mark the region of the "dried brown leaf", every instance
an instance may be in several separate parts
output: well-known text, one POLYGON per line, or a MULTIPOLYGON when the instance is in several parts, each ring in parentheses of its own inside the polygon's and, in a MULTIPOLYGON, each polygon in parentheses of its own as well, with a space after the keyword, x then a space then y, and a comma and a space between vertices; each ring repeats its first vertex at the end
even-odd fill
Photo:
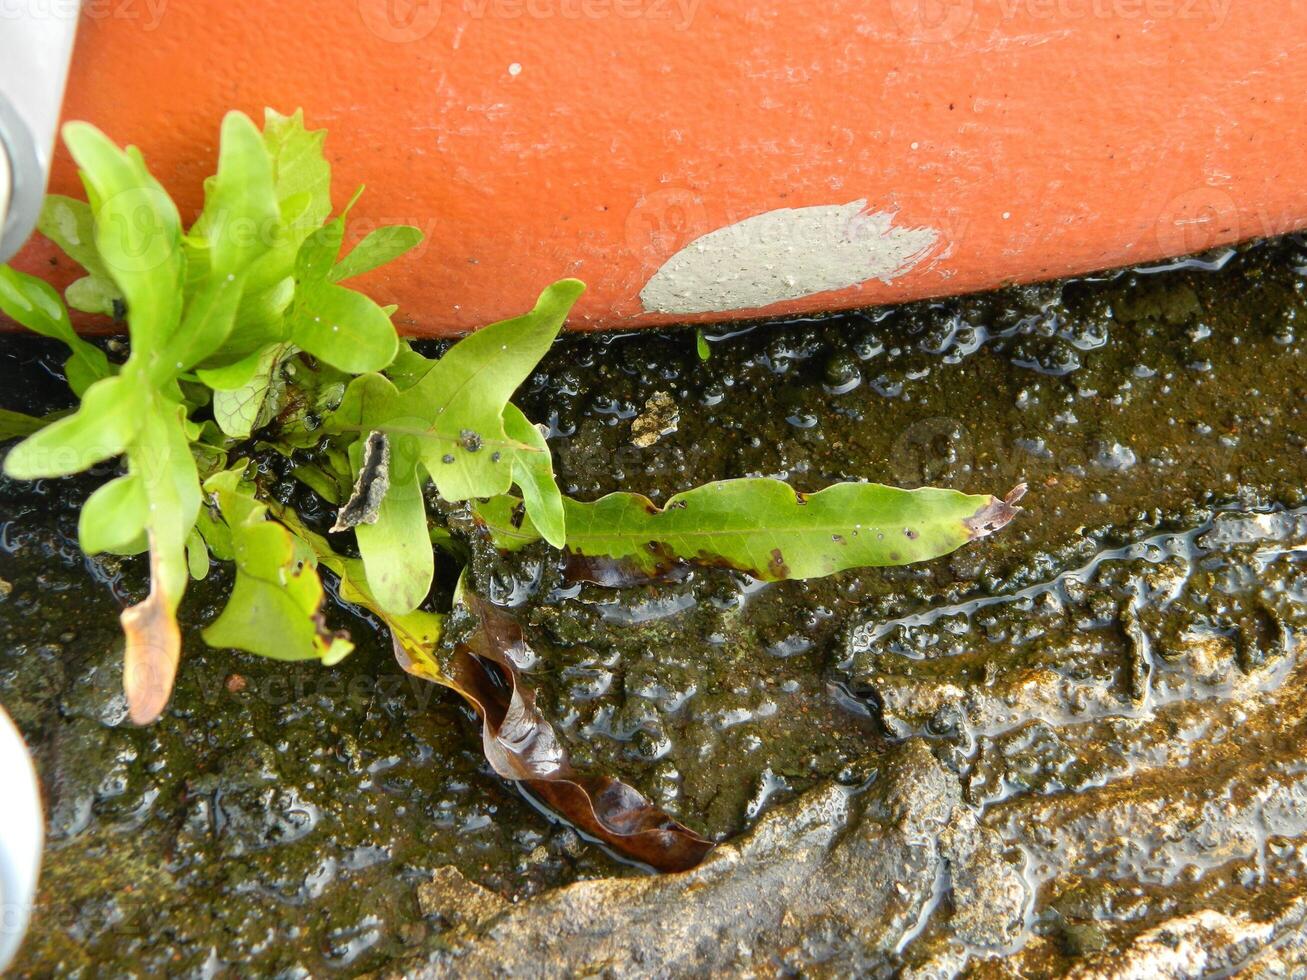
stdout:
POLYGON ((520 783, 528 792, 580 830, 627 857, 662 871, 684 871, 697 865, 714 845, 652 804, 634 788, 611 777, 581 775, 572 766, 554 730, 535 705, 534 693, 522 683, 519 668, 532 657, 516 620, 470 593, 465 600, 479 624, 467 641, 457 646, 445 673, 434 668, 429 661, 395 640, 396 659, 410 673, 451 686, 474 706, 482 718, 483 747, 488 761, 500 776, 520 783))
POLYGON ((389 489, 390 479, 389 469, 390 459, 389 440, 384 432, 374 431, 369 433, 363 447, 360 471, 348 501, 339 508, 336 522, 330 530, 334 534, 362 524, 371 524, 377 521, 382 500, 389 489))
POLYGON ((157 549, 150 548, 151 586, 147 599, 122 611, 119 619, 126 638, 124 669, 124 689, 132 722, 138 725, 146 725, 157 719, 168 703, 174 683, 180 657, 181 641, 173 605, 164 590, 157 549))

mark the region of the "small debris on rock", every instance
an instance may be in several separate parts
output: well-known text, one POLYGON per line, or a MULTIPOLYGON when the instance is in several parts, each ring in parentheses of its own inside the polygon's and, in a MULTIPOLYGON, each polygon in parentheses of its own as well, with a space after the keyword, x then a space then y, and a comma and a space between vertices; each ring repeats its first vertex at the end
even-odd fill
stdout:
POLYGON ((227 676, 225 680, 225 687, 229 693, 236 694, 243 692, 247 686, 247 682, 244 676, 238 673, 232 673, 227 676))
POLYGON ((454 866, 443 866, 435 871, 429 881, 417 885, 417 899, 420 912, 425 917, 435 917, 448 927, 463 925, 474 927, 498 914, 509 903, 495 892, 467 879, 454 866))
POLYGON ((679 408, 668 393, 660 391, 655 393, 646 401, 643 411, 631 422, 632 445, 642 448, 654 445, 662 436, 677 432, 679 421, 679 408))

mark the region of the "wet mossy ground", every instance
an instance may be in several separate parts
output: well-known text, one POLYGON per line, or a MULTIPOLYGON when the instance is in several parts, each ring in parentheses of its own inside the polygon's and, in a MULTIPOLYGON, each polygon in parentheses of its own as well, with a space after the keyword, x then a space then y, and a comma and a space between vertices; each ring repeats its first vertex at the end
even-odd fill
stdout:
MULTIPOLYGON (((993 806, 993 825, 1016 840, 1023 820, 1054 822, 1035 802, 1117 779, 1168 739, 1113 725, 1159 708, 1144 695, 1165 681, 1173 732, 1263 688, 1231 680, 1275 669, 1274 631, 1301 642, 1301 554, 1183 568, 1193 599, 1166 592, 1165 562, 1113 551, 1202 533, 1217 515, 1302 507, 1307 494, 1307 247, 1292 237, 1154 269, 1009 289, 996 294, 709 333, 710 360, 699 360, 693 330, 563 339, 520 398, 528 417, 547 422, 563 492, 588 499, 615 489, 641 490, 656 500, 710 479, 769 474, 809 491, 847 478, 1001 494, 1026 481, 1025 512, 1002 533, 927 565, 761 587, 726 571, 697 572, 679 582, 617 590, 565 584, 556 557, 541 545, 506 559, 479 554, 471 574, 480 593, 515 607, 540 658, 528 677, 580 768, 618 775, 708 837, 733 838, 771 809, 832 777, 857 781, 859 768, 908 736, 925 736, 974 806, 993 806), (676 405, 677 427, 646 447, 632 444, 632 422, 650 402, 676 405), (1200 625, 1222 641, 1161 643, 1145 674, 1132 636, 1189 637, 1200 625), (1232 674, 1204 683, 1174 680, 1172 663, 1206 669, 1242 655, 1232 674), (1089 705, 1073 719, 1038 706, 1089 705)), ((418 907, 417 886, 445 865, 515 901, 577 879, 640 875, 541 814, 482 761, 478 725, 454 696, 401 674, 375 625, 335 611, 360 648, 337 668, 282 664, 204 646, 197 632, 219 609, 229 581, 219 566, 187 593, 185 657, 171 708, 158 725, 136 730, 125 721, 116 612, 147 587, 139 560, 85 560, 76 549, 76 507, 104 475, 27 486, 0 481, 0 699, 30 740, 44 785, 50 836, 36 920, 18 972, 211 975, 222 967, 287 976, 358 973, 417 961, 442 947, 441 918, 418 907)), ((1164 905, 1159 885, 1134 870, 1144 885, 1127 914, 1104 889, 1042 878, 1039 963, 1061 966, 1164 905), (1075 913, 1075 895, 1101 913, 1075 913)), ((0 337, 3 407, 38 412, 63 406, 53 348, 24 337, 0 337)), ((937 928, 921 933, 922 957, 949 944, 937 928)), ((1068 834, 1096 818, 1066 814, 1068 834)), ((1177 780, 1195 756, 1176 755, 1177 780)))

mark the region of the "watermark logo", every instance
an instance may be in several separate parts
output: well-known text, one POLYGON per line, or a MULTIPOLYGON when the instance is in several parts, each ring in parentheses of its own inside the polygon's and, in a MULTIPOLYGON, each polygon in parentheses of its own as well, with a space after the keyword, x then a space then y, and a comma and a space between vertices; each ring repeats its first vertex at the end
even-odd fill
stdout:
POLYGON ((691 241, 712 230, 704 204, 698 195, 684 187, 667 187, 642 197, 627 215, 624 232, 625 242, 630 253, 638 258, 646 269, 653 270, 691 241))
POLYGON ((365 27, 373 34, 382 40, 394 43, 411 43, 427 37, 436 27, 441 15, 442 0, 358 0, 358 10, 365 27))
POLYGON ((1023 17, 1034 19, 1068 21, 1097 19, 1102 20, 1136 21, 1155 20, 1206 20, 1214 28, 1221 26, 1226 18, 1232 0, 998 0, 1004 19, 1023 17))
POLYGON ((900 32, 907 38, 915 42, 926 43, 943 43, 955 39, 970 27, 974 18, 974 8, 972 0, 890 0, 890 12, 900 32))
POLYGON ((378 38, 392 43, 409 43, 421 40, 433 32, 444 12, 461 20, 484 21, 542 21, 557 20, 573 22, 613 20, 669 23, 677 32, 689 29, 703 0, 449 0, 448 7, 442 10, 442 0, 358 0, 358 9, 365 27, 378 38))
POLYGON ((1239 208, 1231 195, 1217 187, 1204 186, 1195 188, 1173 197, 1159 214, 1156 224, 1156 236, 1159 252, 1166 256, 1177 256, 1204 251, 1216 245, 1239 240, 1241 236, 1239 208))
POLYGON ((136 21, 146 31, 153 31, 160 26, 169 0, 83 0, 0 0, 0 21, 73 21, 80 15, 90 20, 136 21))
POLYGON ((1092 21, 1135 23, 1163 21, 1201 21, 1212 31, 1224 26, 1232 0, 1001 0, 977 10, 974 0, 890 0, 890 12, 901 36, 915 43, 948 43, 975 28, 978 35, 982 30, 1000 29, 1012 21, 1026 21, 1068 23, 1092 21))

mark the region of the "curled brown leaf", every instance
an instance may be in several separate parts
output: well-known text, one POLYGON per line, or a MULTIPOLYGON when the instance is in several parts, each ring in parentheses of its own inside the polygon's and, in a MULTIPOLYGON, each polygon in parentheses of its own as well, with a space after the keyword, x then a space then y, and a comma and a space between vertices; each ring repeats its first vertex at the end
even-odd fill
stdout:
POLYGON ((1016 486, 1003 498, 990 497, 988 503, 964 521, 973 539, 984 537, 1005 527, 1023 509, 1015 505, 1025 496, 1028 484, 1022 483, 1016 486))
POLYGON ((483 747, 488 760, 499 776, 518 782, 533 796, 568 820, 573 826, 629 858, 662 871, 684 871, 697 865, 714 845, 649 802, 636 789, 611 777, 582 775, 573 768, 552 727, 535 706, 534 693, 521 682, 520 667, 532 657, 519 626, 508 614, 469 594, 465 599, 478 624, 469 638, 455 648, 452 660, 443 673, 433 668, 429 662, 395 638, 396 659, 410 673, 448 685, 470 702, 481 715, 483 747))

